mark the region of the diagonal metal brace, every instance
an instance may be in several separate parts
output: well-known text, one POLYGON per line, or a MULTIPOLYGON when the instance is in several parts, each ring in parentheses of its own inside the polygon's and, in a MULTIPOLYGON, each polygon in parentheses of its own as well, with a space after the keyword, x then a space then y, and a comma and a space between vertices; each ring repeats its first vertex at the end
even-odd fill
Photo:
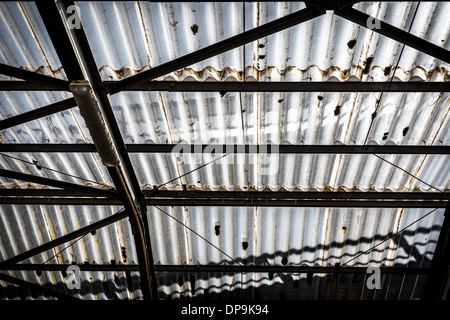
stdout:
MULTIPOLYGON (((447 50, 432 43, 385 22, 378 20, 379 24, 379 28, 370 28, 371 30, 420 51, 445 62, 450 63, 450 51, 447 50)), ((368 28, 368 21, 375 19, 375 18, 361 11, 351 8, 347 8, 340 10, 334 10, 335 14, 364 27, 368 28)))

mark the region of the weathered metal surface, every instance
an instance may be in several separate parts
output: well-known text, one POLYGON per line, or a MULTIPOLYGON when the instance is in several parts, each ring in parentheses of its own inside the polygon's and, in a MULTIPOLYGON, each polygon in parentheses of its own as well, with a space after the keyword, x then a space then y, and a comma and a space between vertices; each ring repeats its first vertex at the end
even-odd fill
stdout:
MULTIPOLYGON (((125 143, 255 144, 330 145, 450 145, 449 119, 450 97, 448 92, 367 92, 263 93, 241 92, 120 92, 109 97, 125 143)), ((161 207, 162 211, 149 205, 148 214, 155 264, 183 265, 228 263, 246 265, 250 264, 328 266, 342 265, 357 266, 429 267, 443 217, 443 209, 336 208, 206 207, 161 207)), ((157 79, 175 81, 408 81, 449 81, 449 65, 338 17, 330 11, 320 17, 157 79)), ((142 188, 168 183, 166 189, 234 190, 397 191, 444 191, 449 189, 450 172, 448 155, 378 155, 418 177, 423 182, 373 155, 286 154, 266 156, 253 154, 229 155, 196 171, 201 166, 214 159, 212 154, 193 154, 189 155, 132 153, 130 157, 142 188)), ((304 8, 304 3, 230 3, 79 2, 82 22, 103 80, 120 80, 304 8)), ((420 297, 426 275, 384 275, 381 290, 367 290, 365 275, 319 275, 276 273, 164 272, 157 272, 160 298, 195 297, 199 298, 414 299, 420 297)), ((100 206, 2 205, 0 209, 0 257, 1 261, 113 214, 120 207, 100 206)), ((0 6, 0 62, 61 79, 66 78, 33 2, 2 2, 0 6)), ((108 188, 112 183, 97 154, 41 153, 6 153, 0 156, 0 168, 69 182, 108 188)), ((448 3, 399 2, 388 4, 359 3, 356 8, 439 46, 449 49, 448 3)), ((128 221, 122 221, 88 235, 47 263, 133 264, 137 262, 128 221)), ((1 143, 93 143, 77 107, 1 131, 1 143)), ((85 299, 138 299, 141 295, 136 272, 84 271, 82 289, 76 296, 85 299)), ((72 94, 64 92, 16 92, 0 92, 0 118, 4 119, 70 98, 72 94)), ((68 292, 62 271, 15 271, 9 275, 68 292)), ((1 299, 46 299, 1 284, 1 299)), ((43 263, 65 247, 58 247, 26 262, 43 263)), ((37 187, 12 179, 1 179, 2 187, 37 187)), ((6 76, 0 76, 0 80, 12 80, 6 76)))

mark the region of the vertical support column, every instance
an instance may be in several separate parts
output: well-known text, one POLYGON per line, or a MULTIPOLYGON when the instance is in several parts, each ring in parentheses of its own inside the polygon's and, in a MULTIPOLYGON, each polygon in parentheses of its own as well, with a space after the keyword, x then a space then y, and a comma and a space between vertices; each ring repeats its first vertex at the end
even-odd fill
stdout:
POLYGON ((450 204, 448 204, 445 211, 443 224, 440 233, 434 254, 431 263, 430 272, 427 278, 422 296, 422 300, 438 300, 442 299, 442 294, 450 263, 450 204))

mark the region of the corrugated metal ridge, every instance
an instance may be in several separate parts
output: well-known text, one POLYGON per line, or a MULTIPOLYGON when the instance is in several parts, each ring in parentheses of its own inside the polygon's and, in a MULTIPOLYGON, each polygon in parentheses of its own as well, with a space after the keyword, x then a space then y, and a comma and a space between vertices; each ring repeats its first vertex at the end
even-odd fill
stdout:
MULTIPOLYGON (((268 185, 264 186, 258 190, 257 186, 243 186, 237 185, 233 187, 222 185, 216 186, 204 185, 200 186, 194 185, 186 185, 186 186, 178 184, 165 185, 157 188, 153 185, 145 184, 140 187, 145 191, 157 190, 180 191, 226 191, 231 192, 236 191, 253 192, 260 191, 271 192, 286 191, 295 193, 296 192, 326 192, 324 193, 338 192, 342 193, 367 192, 375 193, 380 192, 396 192, 397 190, 388 187, 383 189, 373 186, 369 188, 362 188, 358 186, 351 188, 344 186, 339 186, 335 188, 328 186, 323 187, 311 186, 307 188, 300 186, 291 187, 282 185, 278 187, 268 185)), ((4 182, 0 182, 0 189, 13 190, 60 190, 49 186, 26 182, 20 183, 14 182, 8 183, 4 182)), ((79 184, 79 185, 101 190, 112 190, 111 187, 105 184, 100 184, 96 185, 92 183, 79 184)), ((417 187, 406 192, 440 193, 432 189, 417 187)), ((450 193, 450 188, 447 187, 445 190, 440 190, 444 193, 450 193)))
MULTIPOLYGON (((222 185, 218 186, 202 185, 204 186, 190 185, 183 186, 179 184, 162 186, 157 188, 155 186, 148 184, 142 185, 142 190, 148 191, 155 190, 168 190, 183 191, 185 186, 187 191, 244 191, 253 192, 251 191, 260 191, 275 192, 279 191, 300 192, 316 191, 321 192, 347 192, 351 193, 358 192, 371 192, 375 193, 380 192, 393 192, 398 191, 392 188, 385 188, 383 189, 373 186, 369 188, 362 188, 357 186, 354 188, 349 188, 345 186, 339 186, 336 188, 329 186, 322 188, 315 186, 311 186, 308 188, 304 188, 300 186, 291 187, 280 185, 282 186, 276 187, 265 185, 262 190, 257 190, 257 186, 249 186, 247 191, 247 186, 241 186, 237 185, 232 187, 222 185)), ((432 189, 427 189, 419 187, 407 191, 410 192, 437 193, 439 192, 432 189)), ((450 193, 450 188, 441 191, 450 193)))
MULTIPOLYGON (((391 81, 441 81, 446 82, 450 81, 450 70, 444 67, 436 67, 431 70, 427 70, 420 66, 415 66, 410 70, 405 70, 400 67, 388 71, 381 66, 372 66, 369 72, 363 76, 362 71, 365 69, 356 65, 349 68, 343 69, 338 66, 333 66, 327 69, 322 69, 316 65, 312 65, 305 69, 301 69, 295 66, 290 66, 283 69, 279 69, 275 66, 269 66, 263 70, 250 66, 246 67, 245 72, 245 80, 243 71, 232 67, 227 67, 222 70, 217 70, 211 66, 206 67, 202 70, 195 70, 192 68, 184 68, 154 80, 155 81, 190 81, 194 80, 199 81, 268 81, 276 79, 276 81, 299 81, 303 80, 314 81, 361 81, 366 80, 368 75, 371 81, 385 81, 390 80, 393 74, 395 74, 391 81)), ((103 79, 114 80, 121 80, 128 77, 150 69, 146 67, 140 70, 135 70, 128 67, 124 67, 119 70, 115 70, 109 66, 104 66, 100 68, 103 79)))
MULTIPOLYGON (((214 186, 206 185, 202 186, 192 185, 183 186, 179 184, 164 186, 156 188, 152 185, 146 184, 142 186, 142 190, 148 191, 155 190, 182 191, 226 191, 231 192, 236 191, 253 192, 260 191, 275 192, 279 191, 298 192, 341 192, 339 193, 370 192, 374 193, 381 192, 396 192, 397 190, 388 187, 383 189, 373 186, 369 188, 362 188, 357 186, 353 188, 349 188, 345 186, 338 186, 336 189, 330 186, 326 186, 322 188, 315 186, 310 186, 308 189, 300 186, 291 187, 283 186, 275 187, 267 185, 258 191, 256 186, 241 186, 237 185, 232 187, 222 185, 218 186, 214 186)), ((61 190, 44 185, 41 185, 27 182, 21 183, 14 182, 8 183, 4 182, 0 182, 0 189, 13 190, 61 190)), ((111 190, 111 187, 105 184, 98 186, 91 183, 80 184, 79 185, 101 190, 111 190)), ((406 192, 440 193, 432 189, 428 189, 417 187, 406 192)), ((445 193, 450 193, 450 188, 441 191, 445 193)))

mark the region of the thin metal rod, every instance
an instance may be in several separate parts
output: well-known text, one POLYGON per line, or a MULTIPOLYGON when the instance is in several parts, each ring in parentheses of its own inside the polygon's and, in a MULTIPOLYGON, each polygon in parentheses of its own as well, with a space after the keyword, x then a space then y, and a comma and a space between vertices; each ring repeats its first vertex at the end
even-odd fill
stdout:
POLYGON ((71 296, 70 296, 62 292, 58 291, 33 283, 20 279, 1 273, 0 274, 0 280, 14 284, 22 288, 28 289, 32 291, 35 291, 40 292, 47 295, 55 297, 61 300, 81 300, 75 297, 71 296))
POLYGON ((109 88, 109 93, 112 94, 126 90, 133 85, 154 79, 180 69, 212 57, 259 39, 315 18, 325 13, 325 10, 315 10, 306 8, 258 27, 249 30, 186 55, 148 70, 124 79, 109 88))
POLYGON ((67 242, 75 239, 98 229, 116 222, 123 219, 128 216, 127 212, 123 210, 111 216, 96 222, 92 224, 70 233, 27 251, 17 255, 17 256, 8 259, 0 263, 0 267, 6 265, 14 264, 22 261, 44 252, 67 242))
MULTIPOLYGON (((296 82, 261 82, 257 81, 251 82, 247 81, 243 82, 241 81, 231 82, 219 81, 215 82, 211 81, 149 81, 135 83, 127 86, 125 91, 157 91, 180 92, 218 92, 222 93, 229 92, 437 92, 450 91, 450 82, 363 82, 357 81, 331 82, 308 82, 304 81, 296 82)), ((120 85, 121 81, 105 81, 104 84, 108 87, 115 87, 120 85)))
POLYGON ((14 126, 26 123, 47 116, 70 109, 76 106, 76 101, 72 98, 71 98, 61 101, 30 111, 5 119, 0 121, 0 130, 8 129, 14 126))

